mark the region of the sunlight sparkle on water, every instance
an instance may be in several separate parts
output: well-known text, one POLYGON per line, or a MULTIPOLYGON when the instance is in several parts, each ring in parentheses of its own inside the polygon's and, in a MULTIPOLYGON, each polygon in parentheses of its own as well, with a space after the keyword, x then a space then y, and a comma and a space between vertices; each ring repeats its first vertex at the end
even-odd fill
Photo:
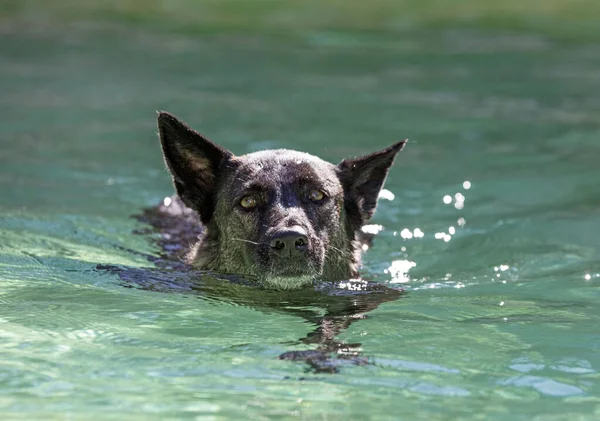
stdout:
POLYGON ((461 193, 456 193, 455 196, 455 203, 454 205, 456 209, 463 209, 464 207, 465 196, 461 193))
POLYGON ((592 278, 591 274, 586 274, 584 277, 585 280, 591 280, 591 276, 592 278))
POLYGON ((444 232, 438 232, 433 236, 437 239, 445 241, 443 242, 448 242, 450 241, 452 237, 451 235, 444 232))
POLYGON ((361 279, 352 279, 344 281, 343 281, 338 284, 338 288, 354 291, 360 291, 365 290, 368 284, 367 282, 361 279))
MULTIPOLYGON (((399 234, 403 239, 422 238, 423 238, 425 234, 420 228, 415 228, 413 232, 408 228, 404 228, 399 234)), ((396 236, 398 232, 394 232, 394 236, 396 236)))
POLYGON ((390 267, 383 272, 385 273, 389 273, 392 278, 389 283, 405 283, 410 281, 409 274, 410 269, 416 266, 416 263, 408 260, 397 260, 392 262, 390 267))
POLYGON ((364 225, 361 229, 364 233, 369 234, 375 235, 382 231, 385 228, 381 225, 375 224, 367 224, 369 225, 364 225))
POLYGON ((392 192, 386 189, 382 189, 379 194, 379 198, 387 200, 392 201, 394 200, 395 196, 392 192))
MULTIPOLYGON (((465 196, 460 192, 456 192, 453 197, 450 195, 444 195, 442 199, 444 204, 450 204, 454 201, 454 207, 460 210, 464 208, 465 196)), ((463 190, 469 190, 471 187, 471 182, 467 180, 462 183, 463 190)))

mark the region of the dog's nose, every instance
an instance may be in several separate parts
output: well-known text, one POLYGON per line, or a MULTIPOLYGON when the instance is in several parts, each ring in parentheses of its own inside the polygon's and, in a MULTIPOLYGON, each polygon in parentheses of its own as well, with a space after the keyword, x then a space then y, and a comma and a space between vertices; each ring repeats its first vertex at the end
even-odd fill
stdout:
POLYGON ((305 231, 299 227, 292 227, 292 228, 276 232, 271 238, 270 244, 271 250, 280 256, 286 258, 292 258, 300 256, 304 254, 308 247, 308 238, 305 231))

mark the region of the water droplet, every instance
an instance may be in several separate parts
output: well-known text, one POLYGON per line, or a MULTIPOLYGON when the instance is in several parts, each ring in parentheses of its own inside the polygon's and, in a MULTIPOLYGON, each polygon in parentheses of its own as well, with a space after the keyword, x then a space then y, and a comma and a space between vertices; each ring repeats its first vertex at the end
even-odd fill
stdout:
POLYGON ((379 198, 387 200, 392 201, 394 200, 395 196, 392 192, 386 189, 382 189, 379 194, 379 198))
POLYGON ((400 234, 402 238, 407 239, 411 239, 413 238, 413 234, 408 228, 404 228, 401 232, 400 234))

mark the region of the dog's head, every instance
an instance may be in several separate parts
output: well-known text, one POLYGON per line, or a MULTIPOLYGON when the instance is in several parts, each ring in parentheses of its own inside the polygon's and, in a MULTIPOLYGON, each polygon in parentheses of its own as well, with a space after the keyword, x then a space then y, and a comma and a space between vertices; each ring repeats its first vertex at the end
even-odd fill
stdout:
POLYGON ((339 280, 357 276, 360 250, 356 236, 359 229, 374 214, 379 193, 396 154, 404 145, 406 141, 399 142, 381 151, 359 158, 344 160, 337 166, 305 153, 289 150, 269 150, 238 156, 210 141, 168 113, 160 113, 158 117, 159 132, 165 161, 172 175, 177 193, 185 204, 198 212, 206 230, 194 259, 197 267, 253 277, 268 285, 283 289, 295 288, 311 282, 315 279, 339 280))

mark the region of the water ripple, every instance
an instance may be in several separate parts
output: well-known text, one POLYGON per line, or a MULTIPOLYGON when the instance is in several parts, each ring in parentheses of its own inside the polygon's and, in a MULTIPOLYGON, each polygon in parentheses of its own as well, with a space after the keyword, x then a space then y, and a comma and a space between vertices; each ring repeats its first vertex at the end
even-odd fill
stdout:
POLYGON ((515 376, 498 382, 499 385, 532 388, 542 394, 547 396, 562 397, 576 396, 585 394, 584 390, 576 386, 565 384, 549 378, 528 375, 526 376, 515 376))

